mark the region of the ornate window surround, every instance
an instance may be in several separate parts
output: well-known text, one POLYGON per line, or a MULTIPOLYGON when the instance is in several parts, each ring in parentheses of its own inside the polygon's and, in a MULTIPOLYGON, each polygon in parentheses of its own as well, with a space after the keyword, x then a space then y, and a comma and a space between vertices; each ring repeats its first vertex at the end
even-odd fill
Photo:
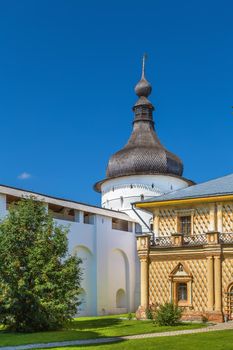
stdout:
POLYGON ((185 265, 186 264, 180 262, 173 270, 169 276, 169 277, 171 284, 171 301, 172 301, 179 306, 184 307, 192 307, 192 282, 193 278, 192 275, 189 270, 185 265), (181 283, 186 283, 187 285, 187 300, 185 301, 182 300, 178 301, 178 285, 181 283))

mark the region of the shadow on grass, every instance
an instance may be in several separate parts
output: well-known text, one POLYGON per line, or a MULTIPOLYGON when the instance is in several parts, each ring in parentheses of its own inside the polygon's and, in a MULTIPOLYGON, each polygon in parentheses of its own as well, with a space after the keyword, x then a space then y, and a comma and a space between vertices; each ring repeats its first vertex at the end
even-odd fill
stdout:
POLYGON ((103 328, 104 329, 113 327, 121 324, 123 322, 119 318, 109 318, 97 319, 89 320, 91 319, 86 320, 78 319, 73 320, 69 323, 61 330, 37 332, 29 333, 24 333, 12 332, 6 329, 0 329, 0 350, 2 346, 6 346, 27 344, 52 342, 63 341, 82 340, 98 338, 105 338, 109 336, 104 335, 99 329, 103 328))
POLYGON ((49 331, 29 333, 21 333, 5 331, 0 331, 0 350, 2 346, 24 345, 26 344, 56 342, 70 341, 81 340, 94 339, 102 337, 99 333, 92 331, 87 331, 83 330, 81 331, 69 330, 65 331, 64 329, 60 331, 49 331))
POLYGON ((126 342, 129 341, 120 337, 117 337, 119 338, 115 341, 101 343, 93 344, 88 344, 82 345, 82 348, 86 348, 93 347, 93 345, 95 349, 99 347, 102 347, 106 345, 106 346, 108 345, 110 346, 116 344, 121 344, 126 342))
POLYGON ((74 320, 69 324, 67 325, 67 329, 78 329, 76 330, 91 329, 100 328, 116 326, 116 325, 120 325, 122 322, 122 320, 118 318, 102 318, 104 319, 85 320, 78 319, 74 320))

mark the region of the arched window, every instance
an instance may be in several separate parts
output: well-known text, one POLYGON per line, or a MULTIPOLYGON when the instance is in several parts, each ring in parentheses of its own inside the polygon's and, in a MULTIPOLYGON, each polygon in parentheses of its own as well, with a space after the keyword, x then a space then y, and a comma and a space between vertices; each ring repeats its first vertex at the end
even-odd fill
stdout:
POLYGON ((124 290, 123 289, 119 289, 116 294, 116 307, 119 308, 125 308, 127 307, 126 298, 126 294, 124 290))

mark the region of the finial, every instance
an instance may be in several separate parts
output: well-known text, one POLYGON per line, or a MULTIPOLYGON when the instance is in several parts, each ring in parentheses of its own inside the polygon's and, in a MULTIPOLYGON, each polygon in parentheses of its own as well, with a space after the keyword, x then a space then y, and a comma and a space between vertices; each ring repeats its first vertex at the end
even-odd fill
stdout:
POLYGON ((145 79, 145 62, 147 58, 147 54, 145 52, 142 59, 142 75, 141 79, 145 79))
POLYGON ((141 79, 135 87, 135 91, 138 96, 141 97, 141 96, 148 97, 150 94, 152 90, 152 88, 149 82, 146 80, 145 75, 145 60, 147 59, 147 55, 145 54, 143 55, 142 64, 142 74, 141 79))

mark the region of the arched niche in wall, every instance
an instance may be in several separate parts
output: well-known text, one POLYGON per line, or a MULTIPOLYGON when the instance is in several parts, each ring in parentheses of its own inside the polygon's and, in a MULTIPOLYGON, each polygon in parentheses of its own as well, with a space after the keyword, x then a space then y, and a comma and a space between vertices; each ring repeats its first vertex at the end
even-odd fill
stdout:
POLYGON ((110 305, 109 305, 111 309, 116 309, 116 313, 118 308, 120 313, 122 311, 119 309, 126 308, 125 312, 129 311, 130 299, 130 282, 129 263, 128 258, 124 251, 120 249, 113 249, 110 256, 109 282, 110 281, 109 285, 110 305))
POLYGON ((116 307, 119 308, 127 308, 127 300, 125 291, 123 289, 119 289, 116 294, 116 307))
POLYGON ((82 261, 81 267, 82 271, 81 292, 82 292, 79 297, 80 302, 82 298, 85 299, 85 311, 83 308, 78 315, 94 315, 96 311, 96 278, 95 273, 94 258, 92 253, 90 249, 83 245, 77 245, 73 250, 73 254, 78 256, 82 261))

